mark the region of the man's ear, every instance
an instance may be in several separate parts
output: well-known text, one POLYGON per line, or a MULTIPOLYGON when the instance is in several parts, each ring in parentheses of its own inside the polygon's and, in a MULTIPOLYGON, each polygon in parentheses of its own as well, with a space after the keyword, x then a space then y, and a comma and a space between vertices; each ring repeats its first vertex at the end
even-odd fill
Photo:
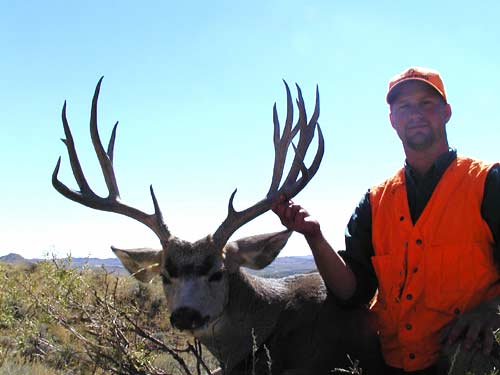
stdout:
POLYGON ((158 250, 146 248, 126 249, 119 249, 112 246, 112 250, 120 260, 125 268, 138 280, 142 282, 148 283, 160 273, 162 250, 158 250))
POLYGON ((394 121, 392 111, 390 108, 389 113, 389 118, 391 125, 393 128, 394 130, 395 128, 394 121))
POLYGON ((450 104, 447 103, 445 107, 445 119, 444 124, 447 124, 450 119, 452 114, 452 110, 450 104))
POLYGON ((277 256, 285 245, 293 231, 286 230, 279 232, 258 235, 247 237, 228 243, 224 249, 226 266, 230 271, 234 271, 241 266, 253 269, 262 269, 271 263, 277 256))

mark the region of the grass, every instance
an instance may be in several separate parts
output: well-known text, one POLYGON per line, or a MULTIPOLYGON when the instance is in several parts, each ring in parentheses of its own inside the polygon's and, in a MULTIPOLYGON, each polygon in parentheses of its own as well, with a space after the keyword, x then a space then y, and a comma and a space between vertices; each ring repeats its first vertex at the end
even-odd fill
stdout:
POLYGON ((96 375, 119 374, 142 374, 146 375, 181 374, 193 375, 207 373, 207 369, 218 367, 216 360, 197 343, 173 330, 169 324, 168 313, 163 301, 162 288, 158 281, 149 285, 140 284, 131 277, 113 275, 102 269, 74 268, 70 258, 62 261, 48 259, 32 266, 0 264, 0 374, 32 374, 49 375, 91 374, 96 375))

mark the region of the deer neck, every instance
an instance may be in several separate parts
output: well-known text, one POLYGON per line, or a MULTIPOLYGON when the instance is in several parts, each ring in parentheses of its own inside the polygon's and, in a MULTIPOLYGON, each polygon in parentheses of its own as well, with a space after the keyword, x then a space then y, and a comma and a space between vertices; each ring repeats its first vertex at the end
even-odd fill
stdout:
POLYGON ((283 310, 285 305, 284 297, 286 292, 283 284, 280 280, 272 279, 265 279, 253 276, 243 271, 239 271, 229 277, 229 292, 227 304, 223 314, 211 323, 207 328, 202 331, 195 332, 195 335, 223 365, 229 371, 240 362, 252 355, 253 346, 260 347, 272 334, 280 314, 283 310))

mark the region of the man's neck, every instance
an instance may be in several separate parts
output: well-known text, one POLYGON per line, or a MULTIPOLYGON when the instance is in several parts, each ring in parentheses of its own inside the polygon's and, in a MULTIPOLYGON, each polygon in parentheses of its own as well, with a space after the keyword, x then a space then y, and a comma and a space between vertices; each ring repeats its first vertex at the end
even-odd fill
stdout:
POLYGON ((413 169, 416 172, 421 176, 425 175, 425 174, 433 165, 438 158, 449 150, 448 145, 445 147, 441 147, 433 149, 422 151, 417 151, 405 148, 405 151, 407 162, 413 169))

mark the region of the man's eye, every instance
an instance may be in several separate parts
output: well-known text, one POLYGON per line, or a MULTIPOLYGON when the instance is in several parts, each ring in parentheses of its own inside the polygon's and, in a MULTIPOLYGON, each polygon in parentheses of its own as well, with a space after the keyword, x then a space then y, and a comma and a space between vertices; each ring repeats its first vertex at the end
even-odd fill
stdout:
POLYGON ((219 281, 221 280, 223 275, 223 271, 217 271, 210 276, 208 280, 210 282, 214 282, 219 281))

